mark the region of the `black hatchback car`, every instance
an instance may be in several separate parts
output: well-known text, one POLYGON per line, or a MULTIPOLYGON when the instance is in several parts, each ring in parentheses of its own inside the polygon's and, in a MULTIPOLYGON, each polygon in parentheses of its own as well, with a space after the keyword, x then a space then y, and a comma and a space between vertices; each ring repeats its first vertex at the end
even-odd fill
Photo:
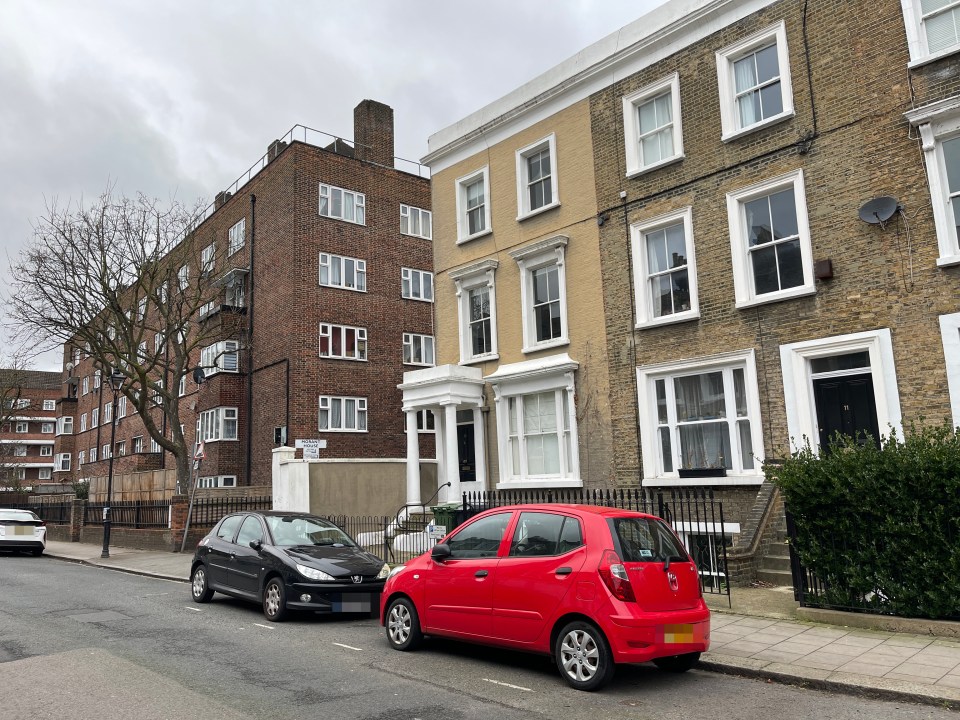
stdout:
POLYGON ((205 603, 217 592, 260 603, 267 620, 282 621, 289 610, 301 610, 324 613, 359 612, 378 614, 380 597, 389 569, 383 560, 359 547, 353 539, 334 523, 314 515, 279 511, 237 513, 225 516, 198 545, 191 567, 191 591, 194 602, 205 603))

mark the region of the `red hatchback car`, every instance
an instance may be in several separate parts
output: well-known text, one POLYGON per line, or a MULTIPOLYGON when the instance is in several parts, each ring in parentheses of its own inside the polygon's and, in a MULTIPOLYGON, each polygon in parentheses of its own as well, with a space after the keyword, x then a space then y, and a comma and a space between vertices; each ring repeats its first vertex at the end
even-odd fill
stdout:
POLYGON ((545 504, 502 507, 485 511, 457 528, 432 550, 392 570, 382 595, 380 616, 390 645, 398 650, 413 650, 425 635, 435 635, 553 655, 560 671, 572 688, 594 690, 611 680, 616 664, 652 661, 663 670, 682 673, 692 667, 709 645, 710 614, 702 596, 697 568, 675 533, 663 520, 651 515, 612 508, 577 505, 545 504))

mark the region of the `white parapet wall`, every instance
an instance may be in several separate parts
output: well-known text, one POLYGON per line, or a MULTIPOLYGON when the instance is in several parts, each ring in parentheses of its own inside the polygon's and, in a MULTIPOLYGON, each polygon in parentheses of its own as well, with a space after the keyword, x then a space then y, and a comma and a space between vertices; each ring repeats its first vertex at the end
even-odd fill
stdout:
POLYGON ((273 450, 273 509, 295 512, 310 512, 310 495, 309 462, 295 459, 295 449, 288 447, 278 447, 273 450))

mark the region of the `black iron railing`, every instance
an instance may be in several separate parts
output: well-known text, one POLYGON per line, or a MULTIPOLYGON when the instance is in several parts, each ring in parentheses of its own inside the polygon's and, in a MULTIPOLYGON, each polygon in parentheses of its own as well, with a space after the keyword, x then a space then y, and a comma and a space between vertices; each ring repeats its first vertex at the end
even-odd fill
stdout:
POLYGON ((728 573, 727 550, 733 537, 725 532, 722 502, 715 498, 712 490, 690 489, 676 489, 669 492, 656 492, 642 488, 619 489, 563 489, 492 491, 464 493, 462 507, 454 513, 454 524, 448 531, 485 509, 510 505, 544 503, 568 503, 612 507, 656 515, 669 522, 686 546, 698 568, 702 591, 706 593, 726 595, 730 603, 730 585, 728 573))
POLYGON ((203 528, 212 527, 224 516, 233 512, 271 510, 273 506, 273 500, 271 496, 253 496, 249 497, 200 497, 195 500, 192 511, 191 522, 191 528, 203 528))
POLYGON ((393 519, 388 516, 358 516, 336 515, 319 515, 321 517, 334 523, 348 534, 362 547, 386 560, 392 560, 392 552, 387 537, 387 529, 393 519))
POLYGON ((48 524, 53 525, 68 525, 71 520, 71 513, 72 503, 45 503, 33 502, 31 503, 20 503, 6 504, 3 506, 13 509, 19 509, 32 511, 42 520, 48 524))
MULTIPOLYGON (((118 501, 110 504, 111 520, 112 528, 120 527, 138 529, 164 529, 170 527, 170 501, 118 501)), ((103 503, 87 503, 84 520, 86 525, 103 525, 104 508, 108 506, 103 503)))

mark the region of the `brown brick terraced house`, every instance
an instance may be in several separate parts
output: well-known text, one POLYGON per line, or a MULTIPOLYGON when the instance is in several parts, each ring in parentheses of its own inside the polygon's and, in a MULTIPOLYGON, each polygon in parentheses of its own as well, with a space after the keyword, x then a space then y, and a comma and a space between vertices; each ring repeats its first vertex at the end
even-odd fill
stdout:
POLYGON ((39 485, 51 482, 56 464, 60 461, 54 457, 54 438, 59 429, 57 425, 56 401, 61 395, 60 374, 55 372, 4 369, 0 371, 0 387, 4 394, 4 406, 0 412, 3 421, 0 425, 0 487, 29 487, 39 490, 39 485))

